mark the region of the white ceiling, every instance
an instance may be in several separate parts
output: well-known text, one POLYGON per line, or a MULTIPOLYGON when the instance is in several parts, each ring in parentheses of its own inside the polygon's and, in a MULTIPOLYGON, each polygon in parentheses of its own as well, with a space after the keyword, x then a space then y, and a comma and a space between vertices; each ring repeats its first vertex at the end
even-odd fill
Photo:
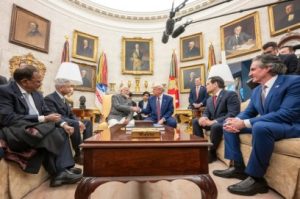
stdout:
MULTIPOLYGON (((184 0, 89 0, 91 1, 99 4, 103 6, 118 10, 132 12, 154 12, 159 11, 170 10, 172 6, 173 1, 174 1, 174 7, 175 7, 182 3, 184 0)), ((197 0, 188 0, 187 4, 195 1, 197 0)))

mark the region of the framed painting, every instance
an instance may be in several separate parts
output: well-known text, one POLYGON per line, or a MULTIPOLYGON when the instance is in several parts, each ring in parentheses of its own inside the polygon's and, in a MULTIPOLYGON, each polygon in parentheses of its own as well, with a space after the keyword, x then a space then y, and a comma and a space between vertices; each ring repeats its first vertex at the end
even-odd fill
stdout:
POLYGON ((195 79, 199 77, 201 78, 201 84, 204 85, 205 85, 206 76, 205 75, 205 65, 203 64, 197 64, 199 65, 195 65, 183 67, 180 68, 180 93, 188 93, 190 92, 190 88, 194 86, 195 84, 195 79))
POLYGON ((73 34, 73 41, 72 56, 73 58, 77 58, 83 60, 94 62, 96 62, 97 58, 98 44, 98 37, 85 33, 75 30, 73 34))
POLYGON ((180 61, 185 62, 183 61, 187 61, 199 59, 203 58, 203 37, 202 33, 199 33, 195 34, 187 36, 180 38, 180 61))
POLYGON ((152 75, 153 73, 153 39, 133 38, 127 38, 123 37, 122 40, 122 74, 143 75, 152 75))
POLYGON ((50 21, 25 9, 14 4, 13 6, 11 20, 9 40, 12 43, 39 51, 46 53, 48 53, 49 49, 49 45, 50 29, 51 24, 50 21))
POLYGON ((300 27, 300 9, 299 4, 300 6, 300 0, 296 0, 292 1, 271 6, 268 7, 269 19, 270 30, 271 36, 275 36, 289 31, 300 27))
POLYGON ((225 50, 226 58, 228 59, 232 58, 255 52, 261 50, 261 39, 259 21, 259 16, 258 12, 255 12, 245 16, 223 25, 220 27, 221 39, 221 47, 224 52, 225 50))
POLYGON ((78 64, 80 71, 82 79, 83 84, 79 86, 75 86, 74 89, 74 90, 83 91, 95 92, 96 82, 96 66, 92 65, 90 65, 83 63, 79 63, 73 62, 77 64, 78 64))

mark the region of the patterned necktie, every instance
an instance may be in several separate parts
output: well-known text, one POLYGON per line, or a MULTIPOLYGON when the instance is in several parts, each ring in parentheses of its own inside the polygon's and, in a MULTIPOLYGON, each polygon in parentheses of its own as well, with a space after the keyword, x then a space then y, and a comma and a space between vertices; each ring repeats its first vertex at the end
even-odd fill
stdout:
POLYGON ((261 95, 261 99, 263 107, 265 102, 266 96, 267 87, 265 84, 262 88, 261 95))
POLYGON ((32 104, 30 102, 29 98, 29 94, 27 93, 23 93, 24 97, 29 109, 29 115, 38 115, 36 108, 34 108, 32 104))
POLYGON ((157 97, 156 106, 157 111, 156 109, 157 113, 158 122, 160 119, 160 110, 161 112, 160 103, 160 99, 161 98, 157 97))
POLYGON ((217 96, 215 96, 217 95, 213 96, 213 102, 214 108, 216 108, 217 102, 217 96))

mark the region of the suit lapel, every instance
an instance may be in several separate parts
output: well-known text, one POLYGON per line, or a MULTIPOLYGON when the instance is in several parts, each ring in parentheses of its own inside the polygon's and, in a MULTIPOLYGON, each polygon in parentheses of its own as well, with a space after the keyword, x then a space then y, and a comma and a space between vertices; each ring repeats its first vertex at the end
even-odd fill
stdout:
POLYGON ((160 111, 161 115, 162 116, 165 111, 166 105, 166 99, 165 95, 162 95, 162 100, 161 105, 160 109, 161 107, 161 113, 160 111))
POLYGON ((216 105, 214 112, 215 115, 218 109, 219 104, 224 94, 224 90, 222 90, 217 98, 216 105))
POLYGON ((265 100, 264 111, 267 111, 269 107, 270 103, 271 102, 274 95, 274 94, 278 93, 275 91, 278 90, 282 84, 283 82, 282 78, 283 77, 279 76, 278 77, 271 88, 265 100))
POLYGON ((23 95, 15 82, 12 84, 12 89, 18 97, 18 98, 25 108, 27 113, 28 111, 29 113, 29 108, 23 95))
POLYGON ((64 103, 59 95, 58 95, 55 91, 53 95, 55 99, 55 101, 60 105, 58 106, 63 107, 64 111, 65 110, 67 116, 69 113, 69 108, 68 110, 69 107, 65 104, 67 103, 64 103))

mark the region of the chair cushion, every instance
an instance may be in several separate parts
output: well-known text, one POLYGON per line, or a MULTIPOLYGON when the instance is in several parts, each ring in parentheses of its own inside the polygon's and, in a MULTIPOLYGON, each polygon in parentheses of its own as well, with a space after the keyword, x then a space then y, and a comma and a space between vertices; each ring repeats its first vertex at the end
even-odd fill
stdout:
MULTIPOLYGON (((292 138, 290 139, 286 139, 278 141, 275 144, 274 152, 279 154, 291 156, 300 158, 300 138, 292 138)), ((240 138, 241 143, 251 146, 252 146, 252 135, 250 134, 242 134, 241 133, 240 138)))

